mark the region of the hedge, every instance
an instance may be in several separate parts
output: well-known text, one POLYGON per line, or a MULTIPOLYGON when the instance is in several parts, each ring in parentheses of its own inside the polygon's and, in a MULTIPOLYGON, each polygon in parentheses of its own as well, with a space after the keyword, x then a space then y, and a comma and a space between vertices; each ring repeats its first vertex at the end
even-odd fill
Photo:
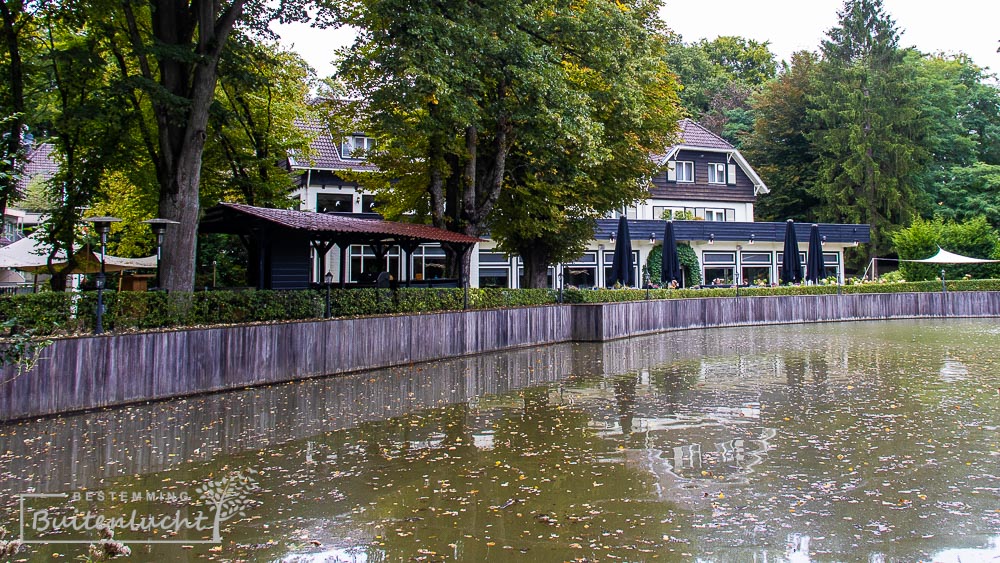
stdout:
MULTIPOLYGON (((295 291, 246 290, 185 293, 105 291, 104 328, 109 331, 123 331, 192 326, 283 321, 323 318, 326 305, 326 291, 305 290, 295 291)), ((0 323, 9 328, 11 334, 39 335, 89 333, 95 325, 96 292, 71 293, 44 292, 0 297, 0 323)), ((465 291, 454 288, 401 288, 395 291, 386 289, 335 289, 330 291, 330 308, 333 317, 460 310, 465 306, 465 291)), ((732 297, 738 295, 735 288, 712 289, 632 289, 564 290, 563 301, 567 303, 601 303, 661 299, 732 297)), ((481 309, 552 304, 558 302, 559 292, 548 289, 472 289, 468 293, 468 308, 481 309)), ((842 293, 936 292, 941 290, 941 281, 872 283, 839 286, 842 293)), ((838 293, 837 285, 742 287, 737 291, 740 296, 810 295, 838 293)), ((958 280, 946 282, 949 291, 1000 291, 1000 280, 958 280)))

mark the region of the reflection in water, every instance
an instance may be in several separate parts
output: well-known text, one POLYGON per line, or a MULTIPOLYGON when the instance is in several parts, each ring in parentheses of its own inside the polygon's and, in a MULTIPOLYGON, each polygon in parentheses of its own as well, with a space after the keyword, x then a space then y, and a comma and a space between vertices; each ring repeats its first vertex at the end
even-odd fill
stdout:
MULTIPOLYGON (((0 525, 16 530, 16 492, 138 491, 165 486, 188 490, 237 467, 253 469, 261 488, 246 516, 227 522, 221 552, 170 546, 133 546, 139 560, 187 560, 208 556, 259 561, 567 560, 756 561, 987 561, 998 556, 1000 431, 995 419, 1000 407, 999 333, 989 321, 904 322, 698 330, 594 345, 562 345, 14 424, 0 427, 0 525)), ((94 501, 90 509, 121 510, 114 501, 94 501)), ((33 545, 39 558, 66 550, 33 545)))

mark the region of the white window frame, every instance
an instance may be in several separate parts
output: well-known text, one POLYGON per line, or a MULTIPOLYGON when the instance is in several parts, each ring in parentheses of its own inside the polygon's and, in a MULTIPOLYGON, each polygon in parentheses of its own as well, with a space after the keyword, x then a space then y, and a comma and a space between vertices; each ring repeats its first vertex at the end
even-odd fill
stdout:
POLYGON ((341 145, 341 159, 363 160, 366 153, 374 148, 375 144, 375 139, 361 135, 353 135, 343 138, 341 145))
POLYGON ((679 183, 692 183, 695 181, 694 174, 694 161, 676 161, 676 181, 679 183))
POLYGON ((708 163, 708 183, 713 184, 726 184, 727 173, 727 168, 725 163, 708 163))
POLYGON ((706 209, 705 221, 715 221, 722 222, 726 221, 726 211, 723 209, 706 209))

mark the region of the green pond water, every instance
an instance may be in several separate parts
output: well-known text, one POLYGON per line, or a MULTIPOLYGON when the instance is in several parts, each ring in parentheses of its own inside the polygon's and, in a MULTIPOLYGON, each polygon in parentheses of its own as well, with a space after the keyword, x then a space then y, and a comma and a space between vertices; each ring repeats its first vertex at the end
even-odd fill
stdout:
POLYGON ((380 561, 715 561, 726 562, 889 561, 1000 562, 1000 321, 953 320, 793 325, 683 332, 598 344, 558 345, 0 426, 0 521, 8 536, 35 540, 13 560, 73 560, 98 538, 96 518, 121 518, 114 526, 136 561, 205 561, 373 562, 380 561))

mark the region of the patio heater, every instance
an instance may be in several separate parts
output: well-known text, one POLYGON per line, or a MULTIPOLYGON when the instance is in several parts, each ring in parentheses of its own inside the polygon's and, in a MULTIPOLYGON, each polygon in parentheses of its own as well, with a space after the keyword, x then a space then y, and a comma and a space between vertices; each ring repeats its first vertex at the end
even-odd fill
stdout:
POLYGON ((163 218, 156 218, 147 220, 141 222, 148 224, 156 238, 157 251, 156 254, 156 281, 155 288, 160 290, 161 284, 161 263, 162 247, 166 230, 168 225, 179 224, 179 222, 163 218))
POLYGON ((331 312, 330 295, 331 287, 333 280, 333 273, 329 271, 325 274, 324 279, 326 292, 325 299, 325 307, 324 318, 330 318, 332 311, 331 312))
POLYGON ((105 262, 107 235, 109 233, 111 223, 122 221, 119 218, 107 216, 85 218, 84 220, 94 224, 95 229, 98 233, 100 238, 101 257, 100 262, 100 271, 97 276, 96 282, 98 293, 96 316, 95 334, 103 334, 103 315, 104 311, 103 298, 103 293, 106 283, 105 266, 105 262))

